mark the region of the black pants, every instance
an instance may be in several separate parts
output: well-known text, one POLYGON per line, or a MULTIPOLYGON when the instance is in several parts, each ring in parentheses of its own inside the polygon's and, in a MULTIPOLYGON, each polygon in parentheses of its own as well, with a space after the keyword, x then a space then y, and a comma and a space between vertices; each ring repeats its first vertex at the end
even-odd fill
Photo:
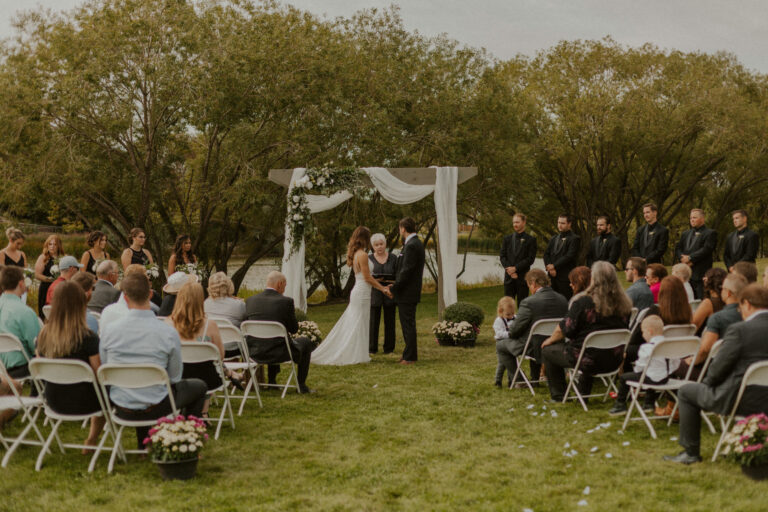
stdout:
POLYGON ((516 299, 518 307, 521 301, 529 296, 529 289, 524 279, 524 276, 517 275, 520 276, 516 279, 505 279, 504 284, 504 291, 505 295, 516 299))
MULTIPOLYGON (((8 369, 7 370, 8 375, 13 379, 20 379, 25 378, 30 376, 28 365, 29 364, 25 364, 8 369)), ((30 388, 30 396, 34 397, 38 396, 38 391, 36 386, 33 383, 30 388)))
POLYGON ((560 271, 558 271, 557 276, 551 279, 551 286, 553 290, 559 293, 565 297, 565 298, 570 300, 573 294, 573 290, 570 286, 570 282, 568 279, 567 275, 561 277, 560 271))
MULTIPOLYGON (((496 347, 498 363, 495 381, 501 383, 504 371, 508 371, 507 372, 510 385, 517 369, 517 361, 515 352, 521 353, 523 348, 515 348, 515 342, 509 339, 496 341, 496 347)), ((530 375, 529 380, 533 382, 539 380, 541 365, 538 361, 533 360, 529 360, 530 366, 530 375)), ((540 356, 541 351, 540 346, 543 340, 537 340, 535 338, 531 340, 531 346, 529 346, 528 354, 534 357, 540 356)))
MULTIPOLYGON (((296 365, 297 377, 299 389, 303 392, 307 390, 306 381, 308 374, 311 357, 311 353, 315 350, 316 346, 306 337, 300 337, 290 340, 290 348, 291 346, 290 358, 296 365)), ((276 377, 280 370, 280 364, 268 364, 268 383, 276 384, 276 377)), ((258 361, 252 352, 251 356, 258 361)))
MULTIPOLYGON (((565 368, 574 368, 576 361, 570 348, 561 341, 548 346, 542 349, 542 356, 552 400, 563 400, 566 388, 565 368)), ((591 364, 588 370, 582 371, 578 380, 578 390, 584 396, 592 393, 593 375, 607 372, 618 369, 621 361, 612 349, 601 350, 595 349, 589 349, 591 364)), ((584 369, 584 359, 580 367, 584 369)))
POLYGON ((703 280, 699 279, 694 280, 692 277, 689 281, 693 291, 695 299, 699 300, 703 299, 704 295, 704 291, 703 280))
MULTIPOLYGON (((638 382, 642 374, 641 372, 629 372, 621 374, 619 389, 617 395, 616 401, 620 403, 626 403, 630 389, 627 382, 638 382)), ((651 390, 645 390, 645 405, 653 406, 658 396, 658 392, 651 390)), ((654 381, 646 377, 645 382, 651 384, 663 384, 667 382, 668 378, 666 378, 661 381, 654 381)))
MULTIPOLYGON (((207 392, 207 386, 201 379, 183 379, 172 385, 173 398, 176 406, 183 415, 201 416, 207 392)), ((138 410, 133 410, 120 407, 116 408, 117 415, 122 419, 136 421, 158 419, 172 413, 171 403, 167 395, 161 402, 146 409, 138 410)), ((136 427, 137 439, 139 450, 144 448, 143 440, 147 437, 150 427, 136 427)))
POLYGON ((403 352, 402 359, 406 361, 410 361, 414 362, 418 360, 416 321, 416 313, 417 303, 398 303, 399 317, 404 340, 405 342, 405 348, 403 352))
POLYGON ((369 353, 378 353, 379 326, 380 328, 382 308, 384 315, 384 337, 383 350, 384 354, 393 352, 395 348, 396 330, 396 304, 386 305, 371 306, 369 344, 369 353))

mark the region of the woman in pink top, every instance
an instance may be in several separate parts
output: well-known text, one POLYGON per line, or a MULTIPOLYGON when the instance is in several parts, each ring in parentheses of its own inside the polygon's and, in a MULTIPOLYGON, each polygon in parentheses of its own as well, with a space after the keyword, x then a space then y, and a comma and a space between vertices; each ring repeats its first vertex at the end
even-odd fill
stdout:
POLYGON ((648 265, 646 273, 646 280, 654 297, 654 303, 658 303, 658 297, 662 279, 667 276, 667 269, 661 264, 657 263, 653 263, 648 265))

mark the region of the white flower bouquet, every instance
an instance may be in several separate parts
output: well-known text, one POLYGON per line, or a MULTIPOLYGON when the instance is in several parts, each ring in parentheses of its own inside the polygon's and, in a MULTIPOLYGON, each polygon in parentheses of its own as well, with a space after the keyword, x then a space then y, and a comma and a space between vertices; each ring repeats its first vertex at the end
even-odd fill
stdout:
POLYGON ((435 336, 437 343, 443 345, 447 344, 454 345, 453 340, 449 331, 451 327, 452 322, 443 321, 435 323, 432 327, 432 332, 435 336))
POLYGON ((149 263, 145 265, 147 275, 150 280, 153 280, 158 278, 160 274, 158 265, 153 263, 149 263))
POLYGON ((187 264, 183 264, 176 266, 176 271, 191 275, 196 275, 201 283, 207 276, 208 278, 208 273, 205 268, 201 265, 197 263, 189 263, 187 264))
POLYGON ((175 417, 164 417, 159 419, 154 427, 150 429, 148 435, 143 442, 154 462, 178 461, 196 458, 199 451, 209 437, 206 431, 206 426, 203 420, 191 415, 186 417, 179 415, 175 417))
POLYGON ((298 330, 296 336, 299 337, 303 336, 308 338, 311 342, 317 346, 321 343, 323 335, 318 326, 315 322, 306 320, 298 322, 298 330))
POLYGON ((25 284, 28 287, 32 286, 33 283, 36 282, 35 272, 34 269, 30 268, 24 268, 25 284))
POLYGON ((59 265, 59 260, 57 257, 55 260, 54 258, 54 263, 51 267, 50 272, 51 275, 54 280, 58 278, 59 277, 61 273, 59 265))

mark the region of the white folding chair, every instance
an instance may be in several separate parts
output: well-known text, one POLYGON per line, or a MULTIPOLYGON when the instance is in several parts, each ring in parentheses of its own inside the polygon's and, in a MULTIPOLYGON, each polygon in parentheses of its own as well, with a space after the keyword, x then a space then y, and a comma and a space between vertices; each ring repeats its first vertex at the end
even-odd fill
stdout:
POLYGON ((208 422, 218 422, 214 439, 218 439, 222 425, 228 412, 230 424, 234 430, 235 425, 230 398, 228 391, 228 384, 219 350, 215 345, 205 342, 181 342, 182 360, 184 364, 192 364, 210 361, 214 366, 221 380, 221 385, 214 389, 209 389, 208 394, 212 397, 218 393, 222 394, 224 403, 220 414, 218 418, 209 418, 208 422))
POLYGON ((242 395, 238 395, 234 393, 230 395, 230 399, 240 399, 241 403, 239 409, 238 416, 242 415, 246 401, 250 398, 250 394, 251 390, 255 391, 255 395, 260 407, 263 407, 256 372, 260 364, 250 358, 248 347, 241 332, 237 327, 230 325, 219 325, 219 331, 226 351, 231 349, 229 347, 236 346, 240 353, 241 361, 224 361, 224 367, 232 371, 239 371, 248 372, 250 378, 242 395))
MULTIPOLYGON (((710 365, 712 360, 718 353, 723 341, 721 338, 715 342, 708 353, 698 377, 696 381, 697 383, 701 383, 710 365)), ((706 412, 702 410, 701 413, 702 418, 707 425, 712 434, 716 434, 716 430, 714 426, 711 422, 708 416, 716 414, 713 412, 706 412)), ((721 426, 724 421, 720 415, 721 426)))
POLYGON ((5 435, 0 430, 0 443, 7 450, 0 465, 5 468, 13 454, 20 445, 42 446, 45 440, 37 425, 37 420, 41 411, 42 401, 39 397, 23 397, 12 383, 12 379, 8 374, 4 365, 0 359, 0 378, 9 384, 11 395, 0 396, 0 410, 12 409, 21 412, 21 421, 26 422, 25 428, 15 437, 5 435), (34 432, 38 440, 26 439, 30 432, 34 432))
MULTIPOLYGON (((670 415, 648 417, 639 401, 640 392, 644 390, 652 390, 668 393, 677 404, 676 390, 688 382, 694 365, 690 365, 684 379, 669 378, 664 384, 652 384, 645 382, 648 365, 643 369, 640 378, 637 382, 630 381, 626 382, 630 389, 631 402, 626 413, 622 429, 625 431, 630 419, 640 419, 644 421, 651 434, 652 438, 656 439, 657 435, 650 421, 652 419, 669 419, 670 425, 677 408, 676 405, 670 415), (637 409, 641 418, 631 418, 633 409, 637 409)), ((649 361, 655 358, 674 359, 682 359, 690 356, 696 359, 700 346, 700 338, 693 336, 666 338, 653 346, 649 361)))
POLYGON ((636 307, 632 307, 628 325, 631 327, 632 326, 633 326, 636 319, 639 313, 639 309, 636 307))
MULTIPOLYGON (((20 352, 24 358, 27 365, 30 363, 30 359, 21 341, 13 333, 0 333, 0 354, 5 353, 20 352)), ((13 379, 18 382, 23 383, 30 379, 29 375, 24 377, 20 377, 13 379)))
POLYGON ((126 420, 119 417, 113 405, 109 400, 108 386, 130 389, 137 389, 160 385, 166 388, 173 416, 179 414, 174 398, 169 378, 165 369, 157 365, 145 364, 104 364, 99 367, 97 376, 112 424, 116 426, 115 443, 113 447, 108 467, 108 473, 112 472, 118 454, 122 461, 126 461, 125 454, 130 453, 147 454, 147 449, 124 449, 121 444, 124 427, 152 427, 157 423, 157 419, 145 420, 126 420))
POLYGON ((45 317, 46 321, 50 315, 50 314, 52 307, 51 305, 44 305, 42 309, 43 315, 45 317))
POLYGON ((584 399, 599 396, 603 396, 605 400, 611 390, 618 391, 615 385, 615 378, 622 366, 622 361, 619 361, 616 368, 610 371, 592 374, 592 378, 600 378, 605 382, 607 387, 606 391, 603 395, 597 394, 592 394, 584 396, 580 393, 577 383, 579 377, 582 372, 580 368, 583 357, 588 348, 606 350, 622 346, 625 352, 630 339, 631 333, 629 329, 614 329, 610 330, 596 331, 589 334, 585 339, 575 365, 574 368, 568 368, 569 382, 562 401, 564 404, 568 400, 570 391, 573 390, 578 400, 585 411, 589 411, 584 399))
POLYGON ((697 310, 700 305, 702 301, 701 299, 696 299, 689 302, 692 312, 693 314, 697 310))
POLYGON ((737 412, 744 393, 748 386, 768 386, 768 361, 760 361, 752 364, 747 368, 741 383, 735 402, 727 419, 723 424, 723 428, 714 453, 712 459, 714 463, 720 451, 723 442, 734 419, 742 416, 737 416, 737 412))
POLYGON ((87 472, 92 472, 99 456, 102 451, 111 451, 104 446, 107 439, 114 431, 96 377, 91 367, 82 361, 69 359, 34 358, 29 365, 31 375, 36 382, 42 398, 46 416, 51 420, 52 429, 38 456, 35 467, 36 471, 40 471, 45 455, 50 452, 50 444, 55 439, 62 453, 65 453, 65 448, 85 449, 94 451, 87 472), (48 404, 43 391, 43 383, 52 383, 64 385, 79 383, 88 383, 92 385, 100 406, 100 410, 93 413, 83 414, 64 414, 54 411, 48 404), (75 422, 92 419, 94 417, 105 417, 106 423, 100 441, 97 446, 92 446, 74 443, 63 443, 58 435, 58 429, 64 421, 75 422))
POLYGON ((208 317, 216 323, 218 327, 225 326, 234 326, 234 325, 229 319, 209 314, 208 317))
POLYGON ((668 325, 664 326, 663 331, 663 335, 665 338, 682 337, 694 336, 696 332, 696 324, 676 324, 674 325, 668 325))
MULTIPOLYGON (((535 393, 532 384, 522 369, 522 365, 525 360, 534 360, 535 358, 528 354, 528 352, 533 336, 551 336, 554 331, 559 324, 562 318, 552 318, 548 319, 542 319, 537 321, 532 325, 521 355, 516 356, 517 363, 517 367, 510 385, 510 389, 513 389, 519 374, 534 397, 535 393)), ((539 383, 538 376, 533 382, 539 383)))
MULTIPOLYGON (((262 343, 274 338, 284 338, 288 355, 294 352, 290 344, 290 338, 284 326, 280 322, 264 321, 244 321, 241 325, 241 331, 244 336, 250 336, 255 338, 254 343, 262 343)), ((286 361, 276 361, 264 362, 256 360, 258 364, 280 364, 289 363, 291 367, 291 371, 285 384, 265 384, 268 386, 283 388, 282 398, 284 398, 289 387, 295 387, 300 394, 301 392, 298 385, 298 377, 293 360, 289 357, 286 361), (297 384, 291 385, 292 380, 297 384)))

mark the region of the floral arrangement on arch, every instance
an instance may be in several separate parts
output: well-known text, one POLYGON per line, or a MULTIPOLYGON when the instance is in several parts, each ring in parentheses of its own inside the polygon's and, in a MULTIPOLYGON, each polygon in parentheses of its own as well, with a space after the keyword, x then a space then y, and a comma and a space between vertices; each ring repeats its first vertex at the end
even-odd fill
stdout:
POLYGON ((763 413, 751 415, 737 422, 724 439, 724 448, 722 453, 728 459, 745 466, 756 466, 768 463, 768 417, 763 413))
POLYGON ((201 265, 197 263, 190 263, 186 264, 176 265, 175 271, 184 273, 190 275, 196 275, 200 283, 208 277, 208 273, 205 268, 201 265))
POLYGON ((298 326, 297 337, 306 337, 316 346, 320 344, 322 340, 323 336, 321 331, 316 323, 308 320, 298 322, 298 326))
POLYGON ((208 439, 205 422, 201 419, 191 415, 186 417, 182 415, 174 417, 164 417, 159 419, 154 427, 149 430, 148 436, 142 441, 154 461, 162 462, 186 460, 197 457, 199 451, 208 439))
POLYGON ((365 174, 360 169, 352 167, 340 168, 323 167, 307 169, 305 175, 294 183, 288 198, 288 222, 290 226, 290 240, 292 253, 296 252, 300 247, 305 235, 313 232, 312 217, 308 203, 307 196, 310 192, 322 195, 330 195, 344 190, 353 192, 362 188, 365 174))

